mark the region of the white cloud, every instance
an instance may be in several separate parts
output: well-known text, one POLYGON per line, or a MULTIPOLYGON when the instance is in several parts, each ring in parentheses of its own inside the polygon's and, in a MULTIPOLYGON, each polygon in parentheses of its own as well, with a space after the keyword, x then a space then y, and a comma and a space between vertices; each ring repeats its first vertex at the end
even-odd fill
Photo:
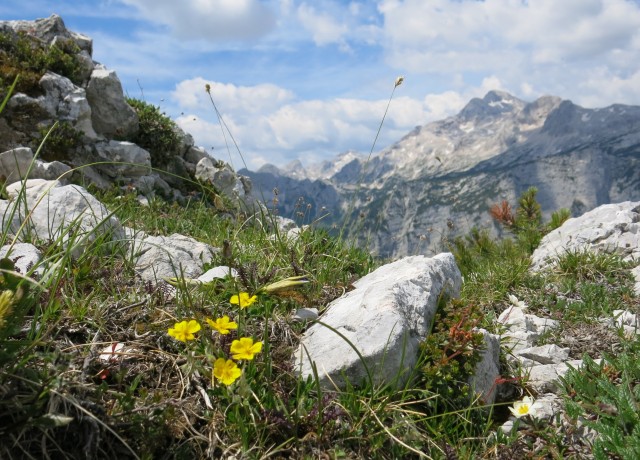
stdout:
POLYGON ((412 68, 420 67, 425 71, 448 72, 450 68, 471 70, 488 69, 502 69, 529 61, 535 63, 556 63, 562 60, 571 61, 594 57, 609 58, 614 50, 632 49, 637 53, 637 38, 640 33, 640 9, 637 3, 624 0, 542 0, 527 2, 516 0, 488 0, 480 2, 473 0, 434 0, 427 2, 420 0, 383 0, 379 8, 385 19, 384 30, 389 58, 397 65, 419 61, 412 68))
POLYGON ((584 79, 580 84, 580 92, 582 96, 575 99, 574 102, 591 108, 607 106, 613 103, 630 104, 638 104, 640 100, 640 70, 633 73, 623 78, 617 75, 612 74, 610 70, 605 67, 601 67, 593 70, 590 74, 586 75, 584 79))
MULTIPOLYGON (((483 78, 493 75, 498 77, 501 87, 521 97, 532 99, 542 94, 553 94, 589 105, 610 103, 611 99, 628 103, 640 103, 640 92, 637 75, 637 64, 640 60, 640 2, 625 0, 540 0, 533 1, 510 0, 381 0, 379 10, 384 18, 381 43, 384 47, 387 64, 411 77, 424 76, 431 78, 438 75, 450 81, 443 86, 442 95, 429 102, 435 103, 454 88, 460 94, 469 95, 483 78), (464 86, 452 84, 451 74, 464 75, 464 86)), ((495 81, 487 80, 483 86, 489 88, 495 81)))
MULTIPOLYGON (((369 151, 389 100, 367 100, 348 98, 336 98, 324 100, 299 100, 290 90, 274 85, 259 85, 243 87, 215 82, 209 82, 215 102, 250 167, 255 168, 266 159, 273 163, 282 164, 299 157, 304 161, 312 157, 317 158, 319 151, 332 156, 346 150, 369 151)), ((232 162, 237 166, 242 164, 228 135, 225 141, 213 108, 204 89, 207 80, 200 77, 178 83, 171 100, 184 115, 177 118, 177 123, 194 137, 197 143, 207 148, 214 147, 214 156, 228 161, 226 142, 230 145, 232 162)), ((416 125, 429 121, 429 110, 423 101, 404 96, 396 96, 391 103, 376 149, 380 150, 403 136, 416 125)))
POLYGON ((327 13, 320 13, 315 8, 302 2, 297 11, 297 15, 302 24, 312 35, 314 41, 317 45, 321 46, 335 43, 345 45, 344 36, 348 30, 345 24, 340 23, 333 17, 327 13))
POLYGON ((274 11, 264 3, 258 0, 156 0, 152 2, 145 0, 119 0, 124 3, 136 7, 139 11, 148 21, 161 23, 169 27, 172 32, 181 39, 206 40, 216 41, 223 40, 254 40, 267 34, 274 28, 276 24, 274 11))
POLYGON ((238 86, 229 83, 211 82, 199 77, 193 79, 185 80, 177 84, 172 94, 173 100, 184 110, 214 111, 211 101, 212 98, 221 113, 231 114, 235 117, 243 118, 256 113, 272 112, 295 96, 292 92, 272 84, 260 84, 252 86, 238 86), (210 89, 211 99, 205 89, 207 84, 210 89))

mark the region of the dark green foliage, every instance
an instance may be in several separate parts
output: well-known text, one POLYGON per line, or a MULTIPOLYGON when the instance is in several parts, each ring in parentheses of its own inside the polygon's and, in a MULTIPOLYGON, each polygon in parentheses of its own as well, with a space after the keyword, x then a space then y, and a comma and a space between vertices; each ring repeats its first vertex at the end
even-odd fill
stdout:
POLYGON ((76 84, 80 84, 80 65, 76 55, 80 50, 72 40, 61 41, 51 46, 47 46, 30 35, 22 33, 15 35, 0 33, 0 98, 5 96, 9 85, 18 74, 20 79, 15 91, 33 95, 39 93, 39 80, 48 70, 66 77, 76 84))
POLYGON ((481 358, 480 353, 484 345, 483 335, 473 330, 480 321, 480 311, 472 305, 467 305, 458 300, 450 300, 442 299, 434 320, 433 329, 421 346, 420 380, 425 389, 438 395, 430 401, 435 412, 440 411, 455 410, 469 406, 475 395, 471 394, 469 379, 481 358))
POLYGON ((559 210, 552 213, 551 219, 547 225, 549 231, 556 230, 554 229, 558 228, 571 217, 571 210, 564 208, 559 210))
POLYGON ((176 125, 171 119, 162 113, 159 108, 144 101, 133 98, 127 98, 128 104, 135 109, 139 118, 139 131, 137 137, 131 140, 151 153, 151 162, 154 167, 162 167, 167 165, 171 159, 175 156, 179 141, 178 137, 175 131, 176 125))
POLYGON ((566 209, 561 209, 553 213, 551 218, 551 222, 546 225, 542 223, 541 205, 536 201, 537 190, 535 187, 531 187, 522 194, 518 200, 518 206, 514 215, 509 203, 505 201, 492 206, 489 212, 494 219, 507 230, 514 234, 518 242, 527 252, 532 253, 538 245, 545 234, 561 225, 570 217, 570 211, 566 209))
POLYGON ((562 381, 566 395, 565 400, 567 413, 575 425, 579 416, 585 425, 598 433, 593 445, 595 458, 618 458, 631 459, 640 458, 640 367, 636 358, 640 350, 640 342, 637 337, 628 346, 628 350, 619 356, 607 356, 600 365, 588 357, 584 357, 584 366, 579 370, 572 369, 562 381))
POLYGON ((43 128, 39 130, 40 137, 34 141, 31 147, 35 152, 41 144, 42 144, 40 155, 41 159, 48 161, 65 161, 69 159, 70 153, 82 144, 82 133, 74 128, 70 123, 65 121, 57 124, 53 130, 50 128, 43 128), (45 137, 49 133, 45 143, 42 142, 45 137))

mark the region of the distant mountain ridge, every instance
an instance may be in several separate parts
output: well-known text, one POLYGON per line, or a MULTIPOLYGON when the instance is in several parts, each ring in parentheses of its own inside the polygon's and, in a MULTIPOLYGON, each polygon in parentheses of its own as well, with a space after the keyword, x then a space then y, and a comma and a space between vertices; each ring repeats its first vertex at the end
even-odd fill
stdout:
POLYGON ((564 206, 577 215, 606 203, 640 199, 640 107, 617 104, 602 109, 585 109, 559 97, 545 96, 529 103, 502 91, 491 91, 482 98, 473 98, 457 115, 415 128, 400 140, 369 158, 355 152, 345 152, 331 160, 304 168, 300 162, 294 162, 281 169, 272 165, 264 166, 255 172, 244 170, 239 172, 252 178, 256 189, 261 189, 267 200, 272 200, 274 188, 278 191, 278 210, 282 216, 295 217, 302 202, 312 205, 303 212, 308 220, 328 214, 322 222, 339 225, 351 211, 349 228, 356 229, 358 238, 365 239, 373 252, 385 257, 437 252, 442 246, 444 238, 467 230, 473 226, 493 226, 488 214, 490 205, 503 199, 513 202, 521 192, 534 185, 539 189, 538 198, 546 214, 564 206))

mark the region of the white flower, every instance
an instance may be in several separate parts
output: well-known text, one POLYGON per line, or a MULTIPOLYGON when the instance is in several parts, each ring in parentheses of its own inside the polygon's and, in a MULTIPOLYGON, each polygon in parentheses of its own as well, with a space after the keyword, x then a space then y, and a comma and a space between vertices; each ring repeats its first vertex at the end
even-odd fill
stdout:
POLYGON ((533 407, 534 401, 532 397, 526 396, 520 401, 515 401, 513 407, 508 408, 511 412, 516 418, 520 418, 528 415, 532 417, 536 417, 538 411, 533 407))
POLYGON ((525 302, 520 300, 515 296, 513 295, 509 295, 508 297, 510 302, 515 306, 523 309, 527 308, 527 306, 525 302))

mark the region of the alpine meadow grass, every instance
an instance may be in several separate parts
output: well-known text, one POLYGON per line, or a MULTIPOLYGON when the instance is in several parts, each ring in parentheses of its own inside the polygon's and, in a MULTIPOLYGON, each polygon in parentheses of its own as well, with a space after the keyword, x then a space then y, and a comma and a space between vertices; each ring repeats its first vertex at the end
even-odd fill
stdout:
MULTIPOLYGON (((301 458, 430 458, 445 459, 500 458, 638 458, 639 336, 593 334, 593 319, 622 308, 640 314, 640 303, 633 293, 627 265, 616 257, 577 253, 562 256, 555 268, 535 275, 528 271, 531 253, 544 234, 568 218, 562 210, 547 224, 543 224, 533 190, 526 191, 513 214, 509 205, 499 205, 490 212, 506 229, 505 237, 495 238, 479 228, 441 248, 452 252, 465 278, 460 299, 442 298, 431 334, 423 339, 419 364, 403 388, 369 382, 329 392, 312 379, 303 380, 295 374, 291 357, 307 324, 293 319, 292 313, 303 308, 318 308, 321 314, 330 302, 352 288, 352 283, 383 263, 346 238, 335 238, 316 221, 291 238, 278 229, 275 217, 266 211, 236 207, 206 184, 193 184, 199 190, 182 205, 154 197, 144 206, 133 189, 91 190, 131 232, 117 244, 107 238, 90 238, 71 229, 50 241, 24 231, 20 240, 34 244, 44 256, 25 273, 17 272, 10 253, 0 260, 0 455, 1 459, 37 458, 301 458), (470 390, 468 380, 482 348, 476 327, 498 332, 495 319, 511 302, 522 302, 532 311, 560 321, 559 331, 578 338, 592 332, 594 346, 576 349, 591 356, 585 371, 571 371, 562 382, 567 417, 563 423, 537 418, 535 399, 527 385, 526 373, 504 365, 500 383, 510 382, 513 396, 486 407, 470 390), (238 274, 203 283, 179 275, 169 280, 165 288, 140 280, 135 269, 136 248, 130 244, 135 235, 167 235, 178 233, 221 249, 204 268, 220 265, 232 268, 238 274), (616 344, 611 353, 598 352, 598 340, 616 344), (511 415, 518 419, 508 434, 499 428, 511 415), (596 434, 590 438, 577 435, 584 425, 596 434)), ((154 130, 171 128, 152 107, 136 102, 154 130)), ((27 230, 23 188, 8 208, 11 216, 21 216, 27 230)), ((237 146, 216 104, 211 100, 224 134, 237 146)), ((0 235, 5 246, 18 242, 8 227, 0 235)), ((172 141, 146 132, 148 140, 172 141)), ((543 338, 551 342, 562 338, 552 333, 543 338)))

